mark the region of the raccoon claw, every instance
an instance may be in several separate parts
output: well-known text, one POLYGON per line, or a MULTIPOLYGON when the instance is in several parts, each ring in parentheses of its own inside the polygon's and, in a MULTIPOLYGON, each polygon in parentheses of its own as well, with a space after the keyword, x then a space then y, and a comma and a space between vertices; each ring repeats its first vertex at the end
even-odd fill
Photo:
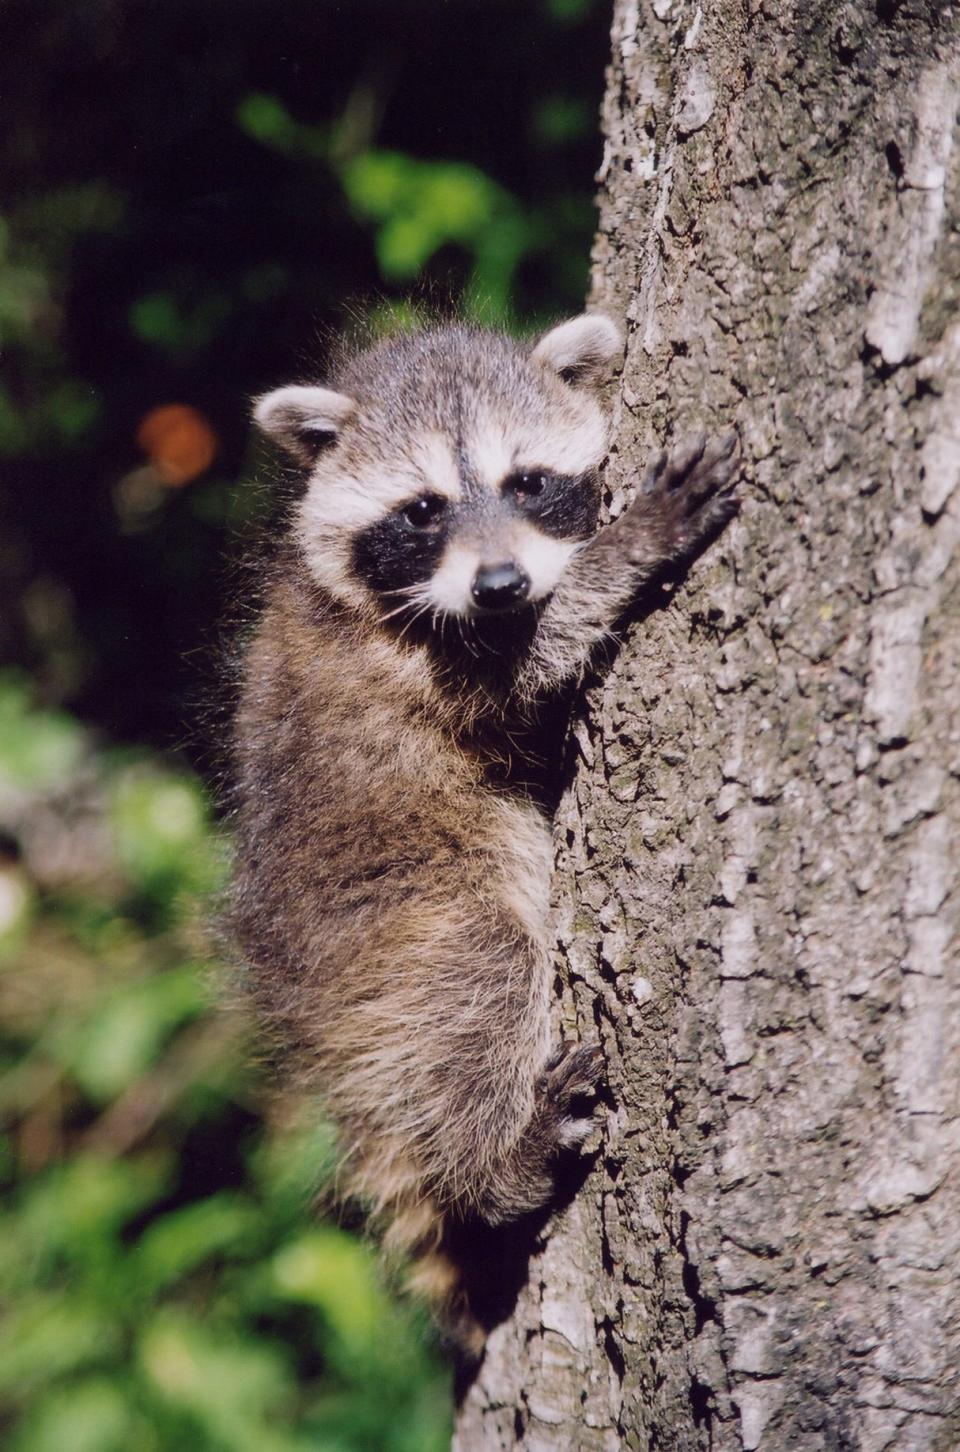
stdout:
POLYGON ((703 432, 672 454, 661 453, 649 469, 641 489, 639 503, 644 517, 659 516, 667 529, 667 540, 672 537, 676 555, 680 557, 690 553, 723 528, 738 511, 739 503, 732 495, 740 470, 739 438, 732 432, 709 444, 703 432))
POLYGON ((588 1044, 578 1046, 564 1045, 549 1063, 541 1079, 542 1092, 556 1114, 563 1115, 569 1111, 572 1101, 593 1095, 602 1070, 603 1056, 599 1044, 588 1044))
POLYGON ((648 469, 641 486, 641 494, 673 493, 703 456, 707 441, 705 432, 700 432, 673 455, 665 450, 661 451, 648 469))
POLYGON ((736 433, 732 432, 708 445, 706 435, 701 433, 674 454, 659 454, 645 480, 642 491, 646 495, 657 495, 671 497, 686 506, 685 513, 690 516, 707 498, 730 491, 735 482, 739 463, 739 441, 736 433))
POLYGON ((560 1149, 579 1148, 594 1127, 591 1114, 577 1114, 572 1111, 576 1101, 591 1098, 594 1094, 603 1063, 603 1055, 598 1043, 577 1046, 569 1045, 562 1046, 548 1063, 539 1085, 549 1113, 555 1124, 556 1142, 560 1149))

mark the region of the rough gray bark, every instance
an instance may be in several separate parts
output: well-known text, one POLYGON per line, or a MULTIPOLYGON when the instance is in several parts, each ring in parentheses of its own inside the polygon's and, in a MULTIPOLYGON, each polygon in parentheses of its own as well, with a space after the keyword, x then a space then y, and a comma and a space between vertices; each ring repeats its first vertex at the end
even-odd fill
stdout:
POLYGON ((513 1319, 497 1329, 458 1419, 457 1452, 565 1449, 843 1449, 951 1452, 960 1446, 960 1185, 957 1180, 960 977, 954 919, 960 876, 955 840, 960 805, 960 315, 960 151, 954 139, 960 88, 957 11, 921 0, 619 0, 614 17, 594 301, 629 319, 610 482, 615 510, 653 448, 696 429, 740 426, 748 465, 745 512, 666 606, 634 627, 611 675, 591 689, 577 732, 579 764, 558 818, 557 906, 565 1027, 602 1034, 611 1090, 595 1172, 538 1252, 513 1319))

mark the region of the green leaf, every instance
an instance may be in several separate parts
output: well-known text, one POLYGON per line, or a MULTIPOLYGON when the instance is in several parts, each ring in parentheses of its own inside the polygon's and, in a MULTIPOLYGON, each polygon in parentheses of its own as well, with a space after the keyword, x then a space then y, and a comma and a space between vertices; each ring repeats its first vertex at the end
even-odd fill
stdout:
POLYGON ((240 1258, 248 1256, 262 1237, 263 1219, 258 1207, 241 1194, 224 1191, 203 1200, 166 1214, 146 1228, 131 1256, 131 1267, 139 1281, 151 1295, 168 1286, 213 1257, 240 1258))
POLYGON ((239 127, 255 140, 282 150, 292 150, 295 145, 298 127, 286 107, 275 97, 260 93, 253 93, 243 99, 237 106, 236 117, 239 127))
POLYGON ((333 1226, 320 1226, 283 1248, 273 1259, 274 1288, 282 1297, 307 1303, 319 1309, 349 1359, 371 1359, 393 1318, 393 1310, 381 1281, 377 1259, 371 1249, 333 1226))
POLYGON ((82 1367, 106 1362, 118 1354, 123 1334, 117 1322, 93 1302, 71 1294, 37 1293, 20 1299, 0 1320, 0 1397, 13 1404, 21 1403, 39 1387, 47 1385, 59 1377, 82 1367))
POLYGON ((336 1133, 314 1108, 311 1120, 294 1131, 274 1135, 259 1142, 250 1157, 250 1168, 253 1179, 275 1218, 282 1223, 302 1218, 304 1207, 311 1203, 319 1190, 333 1175, 337 1157, 336 1133))
POLYGON ((120 1383, 103 1377, 82 1380, 48 1391, 13 1440, 11 1452, 85 1452, 147 1452, 157 1445, 120 1383))
POLYGON ((510 197, 479 169, 461 163, 422 161, 394 152, 369 150, 344 163, 341 175, 348 198, 357 215, 380 224, 376 239, 378 260, 385 276, 397 281, 411 279, 440 247, 452 241, 473 247, 496 213, 512 206, 510 197))
POLYGON ((223 855, 209 827, 206 798, 195 778, 163 771, 143 763, 119 772, 112 782, 109 813, 118 859, 138 885, 167 897, 179 889, 208 893, 220 882, 224 866, 223 855))
POLYGON ((65 445, 76 443, 88 435, 100 416, 102 405, 96 392, 90 385, 69 377, 53 387, 44 400, 43 412, 49 420, 51 426, 65 445))
POLYGON ((203 1325, 181 1312, 170 1310, 160 1313, 146 1329, 139 1345, 139 1367, 148 1383, 165 1403, 189 1414, 216 1445, 226 1452, 289 1452, 299 1443, 272 1428, 288 1413, 296 1395, 296 1385, 283 1353, 275 1346, 253 1336, 243 1337, 225 1328, 203 1325))
POLYGON ((263 93, 251 93, 240 102, 235 113, 237 124, 248 136, 262 144, 285 154, 317 160, 327 159, 330 148, 330 131, 328 127, 317 127, 296 121, 279 99, 263 93))
POLYGON ((195 302, 178 298, 173 292, 159 291, 145 295, 132 303, 128 313, 130 329, 134 335, 179 361, 188 359, 203 351, 217 338, 232 310, 231 301, 225 293, 208 288, 195 302))
POLYGON ((100 1256, 105 1249, 114 1256, 116 1235, 128 1221, 156 1201, 168 1179, 168 1160, 153 1153, 121 1160, 80 1152, 70 1159, 51 1168, 24 1187, 18 1209, 16 1230, 22 1253, 41 1267, 60 1255, 81 1261, 100 1256))
POLYGON ((538 139, 551 145, 561 145, 589 135, 593 124, 593 118, 590 108, 583 99, 556 95, 542 99, 535 109, 533 117, 533 130, 538 139))
POLYGON ((546 0, 546 7, 553 20, 562 25, 574 25, 584 20, 593 7, 594 0, 546 0))
POLYGON ((39 710, 32 707, 29 690, 22 680, 11 672, 0 675, 0 782, 26 790, 49 789, 67 781, 80 763, 86 744, 85 734, 80 726, 65 714, 49 710, 39 710))
POLYGON ((102 1104, 119 1094, 156 1063, 162 1049, 176 1028, 197 1016, 210 1002, 203 969, 189 965, 135 982, 97 1000, 88 1018, 70 1024, 56 1039, 59 1058, 91 1098, 102 1104))

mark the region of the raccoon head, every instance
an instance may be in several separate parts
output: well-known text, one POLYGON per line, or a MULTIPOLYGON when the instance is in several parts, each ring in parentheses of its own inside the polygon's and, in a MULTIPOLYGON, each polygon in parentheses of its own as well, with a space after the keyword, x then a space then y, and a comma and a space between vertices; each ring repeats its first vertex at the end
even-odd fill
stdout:
POLYGON ((513 611, 549 596, 575 549, 595 531, 599 506, 598 468, 607 449, 607 422, 595 394, 622 342, 608 318, 587 314, 558 325, 530 348, 497 334, 454 324, 392 339, 357 356, 336 380, 336 387, 291 386, 267 394, 255 404, 255 419, 311 471, 294 526, 305 561, 318 583, 343 602, 383 617, 406 614, 470 616, 513 611))

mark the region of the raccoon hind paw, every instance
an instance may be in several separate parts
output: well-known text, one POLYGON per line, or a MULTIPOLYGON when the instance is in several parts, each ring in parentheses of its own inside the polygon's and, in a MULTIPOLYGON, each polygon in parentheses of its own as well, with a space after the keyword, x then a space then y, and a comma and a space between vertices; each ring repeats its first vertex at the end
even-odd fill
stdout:
POLYGON ((547 1065, 540 1082, 540 1089, 555 1125, 557 1146, 563 1149, 580 1147, 594 1126, 593 1117, 584 1101, 594 1100, 604 1061, 601 1046, 595 1042, 582 1045, 564 1045, 547 1065))

